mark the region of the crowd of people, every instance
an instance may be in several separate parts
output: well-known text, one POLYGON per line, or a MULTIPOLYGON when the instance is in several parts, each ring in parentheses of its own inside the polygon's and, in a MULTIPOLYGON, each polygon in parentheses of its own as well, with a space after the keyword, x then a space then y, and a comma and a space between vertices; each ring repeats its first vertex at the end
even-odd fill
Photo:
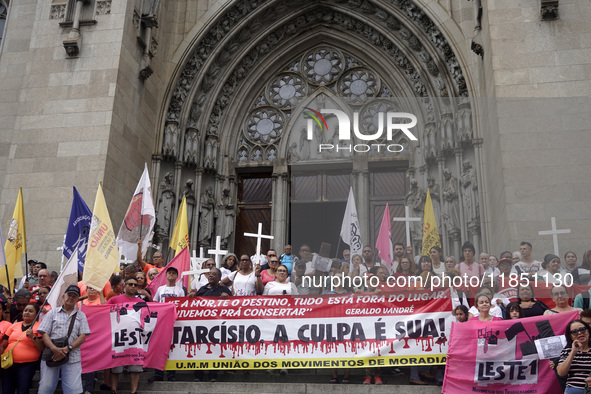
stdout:
MULTIPOLYGON (((462 257, 445 256, 439 246, 432 247, 427 256, 414 256, 411 248, 397 242, 393 247, 394 255, 391 263, 378 259, 372 246, 364 246, 360 254, 352 254, 347 249, 339 259, 319 258, 309 245, 302 244, 295 256, 290 245, 286 245, 282 254, 271 248, 263 254, 250 256, 227 253, 219 268, 213 259, 202 262, 203 273, 192 278, 190 288, 184 288, 179 280, 180 273, 173 267, 165 268, 166 283, 155 290, 147 287, 166 266, 162 253, 156 250, 148 264, 141 254, 141 243, 138 239, 137 261, 121 267, 121 271, 113 275, 102 291, 87 287, 81 282, 66 289, 61 307, 53 309, 45 302, 57 275, 48 271, 45 263, 29 260, 29 273, 20 282, 13 297, 5 288, 0 298, 4 313, 0 322, 1 350, 3 354, 12 353, 12 363, 2 375, 3 393, 28 393, 34 372, 41 370, 39 393, 54 393, 60 374, 64 393, 93 393, 97 373, 82 374, 80 348, 90 330, 81 305, 93 305, 143 302, 165 302, 168 297, 206 297, 306 295, 383 292, 391 279, 418 277, 423 288, 430 288, 437 278, 478 278, 478 287, 472 290, 465 287, 452 289, 453 314, 457 322, 507 320, 579 310, 580 318, 570 323, 566 333, 567 345, 561 357, 551 362, 567 393, 582 393, 586 382, 591 384, 590 339, 591 311, 589 307, 590 291, 585 290, 572 299, 571 285, 588 285, 591 280, 591 250, 584 253, 581 265, 577 265, 577 256, 571 250, 564 255, 564 265, 559 256, 548 254, 540 261, 533 259, 531 243, 522 242, 518 252, 502 252, 498 257, 482 252, 477 259, 474 246, 468 241, 462 247, 462 257), (536 288, 533 283, 550 287, 553 304, 548 305, 535 297, 536 288), (512 286, 516 291, 518 300, 512 302, 500 293, 515 278, 512 286), (344 278, 364 278, 360 285, 348 285, 344 278), (342 279, 337 281, 316 280, 327 278, 342 279)), ((125 370, 131 375, 131 393, 137 393, 141 366, 130 365, 104 370, 102 388, 116 394, 121 373, 125 370)), ((409 383, 420 385, 435 383, 442 384, 443 367, 411 367, 409 383)), ((366 370, 363 384, 382 384, 381 369, 375 368, 366 370)), ((176 381, 176 372, 155 370, 149 381, 176 381)), ((217 371, 196 371, 195 380, 217 381, 217 371)), ((345 369, 341 383, 350 383, 349 370, 345 369)), ((330 382, 339 382, 336 368, 330 382)))

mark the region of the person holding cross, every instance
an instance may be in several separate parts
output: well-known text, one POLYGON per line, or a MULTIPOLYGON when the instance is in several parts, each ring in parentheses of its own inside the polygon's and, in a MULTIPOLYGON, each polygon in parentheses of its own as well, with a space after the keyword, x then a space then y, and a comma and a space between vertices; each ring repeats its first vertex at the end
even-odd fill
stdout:
POLYGON ((143 260, 141 251, 142 249, 142 241, 139 237, 137 242, 138 246, 137 257, 137 261, 141 266, 142 270, 147 274, 150 269, 156 268, 160 272, 164 268, 163 265, 164 260, 161 252, 157 251, 153 254, 152 261, 153 264, 148 264, 143 260))
POLYGON ((239 263, 239 270, 232 273, 221 282, 223 287, 232 284, 232 291, 234 296, 252 296, 263 293, 264 288, 261 276, 261 267, 258 263, 253 270, 253 265, 248 255, 241 255, 239 263))

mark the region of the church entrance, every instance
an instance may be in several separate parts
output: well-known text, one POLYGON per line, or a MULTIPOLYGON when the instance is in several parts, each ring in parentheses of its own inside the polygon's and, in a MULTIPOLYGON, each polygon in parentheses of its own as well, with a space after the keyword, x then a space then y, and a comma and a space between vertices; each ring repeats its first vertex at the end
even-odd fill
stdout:
MULTIPOLYGON (((243 236, 245 232, 252 233, 257 233, 258 229, 258 223, 262 223, 262 230, 263 234, 270 234, 271 225, 272 183, 271 173, 258 173, 241 176, 238 183, 238 213, 236 223, 236 232, 234 252, 238 255, 243 254, 254 255, 256 250, 256 238, 248 237, 243 236)), ((264 238, 261 243, 261 249, 264 254, 270 247, 270 240, 264 238)))
POLYGON ((321 243, 331 244, 330 257, 340 256, 338 248, 341 223, 346 206, 351 181, 350 170, 333 170, 332 171, 292 172, 291 181, 290 228, 290 240, 296 254, 302 244, 308 244, 314 252, 320 251, 321 243))

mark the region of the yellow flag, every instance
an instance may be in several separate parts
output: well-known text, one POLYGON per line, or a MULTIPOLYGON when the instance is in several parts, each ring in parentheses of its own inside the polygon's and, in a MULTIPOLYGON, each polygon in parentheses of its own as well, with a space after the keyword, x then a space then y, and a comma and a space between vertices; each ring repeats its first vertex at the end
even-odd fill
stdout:
POLYGON ((433 207, 432 202, 430 195, 430 189, 427 189, 427 195, 424 209, 423 232, 422 251, 421 255, 425 256, 429 254, 430 249, 434 246, 441 246, 437 225, 433 207))
POLYGON ((26 235, 24 209, 22 194, 22 188, 19 188, 17 200, 8 232, 4 248, 6 259, 6 268, 0 267, 0 283, 7 288, 10 281, 10 290, 14 291, 14 278, 23 276, 21 264, 22 254, 26 252, 26 235))
POLYGON ((88 286, 100 291, 106 284, 109 280, 113 272, 118 269, 119 257, 119 251, 116 243, 116 239, 104 197, 101 184, 99 186, 95 201, 88 244, 83 276, 83 282, 88 286))
POLYGON ((170 247, 174 249, 178 253, 182 250, 189 245, 188 228, 187 212, 186 203, 186 198, 184 195, 183 197, 177 218, 174 231, 172 237, 170 241, 170 247))

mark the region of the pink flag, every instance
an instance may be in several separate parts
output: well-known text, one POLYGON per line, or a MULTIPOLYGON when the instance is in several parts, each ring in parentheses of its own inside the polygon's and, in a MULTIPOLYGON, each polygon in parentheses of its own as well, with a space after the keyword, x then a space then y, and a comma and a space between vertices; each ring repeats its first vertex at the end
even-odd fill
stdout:
POLYGON ((540 338, 548 342, 539 344, 544 351, 554 348, 561 350, 560 337, 564 338, 567 324, 578 317, 578 311, 520 319, 488 322, 474 321, 463 323, 452 323, 445 378, 442 392, 450 394, 461 394, 478 392, 485 393, 504 393, 509 392, 549 394, 562 392, 554 371, 550 369, 548 360, 539 357, 533 340, 540 338))
POLYGON ((154 368, 163 370, 170 351, 174 324, 177 316, 175 303, 151 303, 139 302, 134 304, 121 304, 88 306, 83 304, 82 310, 86 315, 91 332, 81 347, 82 371, 86 373, 124 365, 142 365, 146 368, 154 368))
POLYGON ((170 267, 174 267, 178 270, 179 274, 177 282, 182 279, 183 280, 182 284, 188 291, 189 281, 189 275, 182 276, 181 274, 186 271, 190 271, 190 255, 187 247, 186 247, 178 254, 167 264, 147 287, 153 295, 155 294, 159 287, 167 284, 166 273, 166 269, 170 267))
POLYGON ((376 247, 379 251, 379 256, 390 273, 392 270, 391 245, 390 239, 391 235, 390 215, 388 202, 383 215, 379 233, 377 238, 376 247))

